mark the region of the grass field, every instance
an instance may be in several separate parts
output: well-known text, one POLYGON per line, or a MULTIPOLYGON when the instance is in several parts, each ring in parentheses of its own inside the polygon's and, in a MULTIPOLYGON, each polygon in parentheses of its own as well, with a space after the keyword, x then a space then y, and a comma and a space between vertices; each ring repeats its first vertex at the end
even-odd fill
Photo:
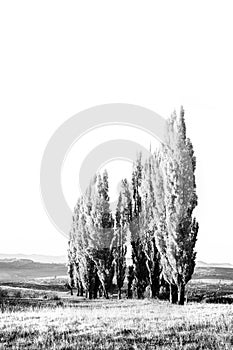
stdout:
POLYGON ((183 306, 172 305, 165 301, 147 299, 141 300, 117 300, 114 294, 110 300, 100 299, 93 301, 70 295, 64 285, 67 279, 38 279, 0 283, 0 349, 49 349, 63 350, 90 349, 117 349, 121 350, 146 349, 233 349, 233 269, 208 269, 202 268, 194 275, 194 279, 187 285, 187 303, 183 306))
POLYGON ((55 309, 47 308, 3 313, 0 320, 0 349, 130 349, 233 349, 233 305, 191 303, 182 307, 159 301, 146 300, 116 300, 81 301, 74 307, 56 307, 55 309))

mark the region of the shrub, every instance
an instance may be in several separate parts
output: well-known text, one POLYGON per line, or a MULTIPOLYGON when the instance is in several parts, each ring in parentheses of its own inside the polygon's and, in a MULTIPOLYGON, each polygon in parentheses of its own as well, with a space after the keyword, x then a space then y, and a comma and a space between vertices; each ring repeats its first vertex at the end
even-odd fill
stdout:
POLYGON ((0 288, 0 299, 7 297, 8 297, 8 291, 4 289, 0 288))
POLYGON ((15 298, 22 298, 22 291, 21 290, 17 290, 14 295, 15 298))

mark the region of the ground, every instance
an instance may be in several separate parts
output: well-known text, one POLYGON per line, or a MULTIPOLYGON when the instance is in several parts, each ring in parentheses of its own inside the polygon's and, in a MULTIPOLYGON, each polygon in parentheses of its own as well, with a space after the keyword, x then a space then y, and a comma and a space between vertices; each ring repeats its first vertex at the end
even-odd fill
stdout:
POLYGON ((146 299, 142 300, 117 300, 116 295, 112 295, 110 300, 99 299, 94 301, 90 301, 80 297, 71 296, 64 286, 66 280, 57 278, 7 282, 0 282, 0 349, 33 349, 59 350, 94 349, 124 350, 143 349, 194 349, 233 349, 233 270, 224 269, 214 270, 201 269, 187 286, 186 301, 185 306, 171 305, 166 301, 146 299))
POLYGON ((1 349, 103 349, 189 349, 233 349, 233 305, 228 305, 197 303, 191 303, 184 306, 171 305, 167 302, 151 300, 113 300, 81 301, 75 306, 37 309, 2 313, 0 321, 0 339, 1 349))

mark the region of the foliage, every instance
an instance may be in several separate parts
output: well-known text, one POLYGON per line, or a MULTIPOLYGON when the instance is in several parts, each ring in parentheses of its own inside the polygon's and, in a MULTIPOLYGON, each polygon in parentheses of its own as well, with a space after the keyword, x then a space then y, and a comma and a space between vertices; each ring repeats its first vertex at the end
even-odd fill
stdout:
POLYGON ((136 295, 138 299, 144 298, 145 290, 152 297, 159 297, 160 287, 170 288, 170 301, 184 305, 185 287, 193 275, 196 256, 195 247, 199 225, 192 213, 197 205, 196 183, 195 178, 196 160, 192 144, 186 133, 186 127, 183 107, 178 117, 175 111, 166 123, 167 141, 143 163, 141 154, 138 155, 132 170, 131 185, 126 179, 122 180, 117 207, 115 213, 110 211, 109 194, 109 183, 107 171, 95 175, 85 193, 77 202, 74 210, 72 226, 70 232, 68 255, 68 268, 69 282, 71 293, 74 287, 78 289, 78 295, 86 294, 91 299, 103 294, 107 298, 115 274, 119 295, 121 299, 121 290, 127 277, 128 283, 128 298, 132 297, 132 288, 136 289, 136 295), (127 266, 127 252, 132 255, 132 266, 127 266))
POLYGON ((163 205, 165 210, 165 224, 166 228, 165 243, 165 253, 168 267, 168 279, 171 285, 176 285, 178 292, 178 303, 184 304, 184 290, 185 286, 190 279, 194 270, 196 254, 194 249, 197 237, 198 225, 195 218, 192 217, 193 211, 197 203, 196 188, 194 172, 195 168, 195 160, 190 140, 187 141, 186 135, 186 131, 183 108, 181 108, 180 116, 178 118, 174 112, 168 123, 168 144, 162 148, 160 167, 162 168, 164 199, 163 205))

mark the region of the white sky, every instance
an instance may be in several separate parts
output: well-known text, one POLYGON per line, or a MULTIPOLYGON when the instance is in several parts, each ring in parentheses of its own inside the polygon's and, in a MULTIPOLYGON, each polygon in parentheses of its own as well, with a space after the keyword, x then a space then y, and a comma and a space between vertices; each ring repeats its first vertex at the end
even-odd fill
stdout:
MULTIPOLYGON (((146 132, 142 130, 128 126, 113 125, 115 126, 106 126, 90 131, 74 144, 67 156, 64 162, 62 172, 62 186, 65 197, 70 207, 73 208, 77 200, 78 196, 82 193, 79 184, 79 172, 81 169, 82 163, 91 150, 95 149, 97 145, 113 140, 121 139, 135 142, 149 150, 151 146, 152 153, 159 145, 159 141, 146 132)), ((111 161, 106 164, 100 164, 100 168, 96 170, 101 172, 105 169, 107 169, 109 177, 110 193, 109 191, 111 201, 117 200, 118 186, 123 178, 128 178, 131 182, 132 162, 120 160, 116 159, 111 161)), ((140 149, 135 149, 135 156, 140 149)), ((90 174, 91 178, 95 174, 90 174)))
MULTIPOLYGON (((0 134, 1 160, 1 176, 0 189, 1 209, 0 231, 1 238, 0 253, 35 253, 57 255, 66 254, 66 240, 54 227, 45 213, 40 195, 39 180, 41 159, 47 143, 52 134, 65 120, 82 110, 100 104, 118 102, 137 104, 153 110, 166 118, 182 104, 186 112, 187 131, 193 142, 197 158, 197 180, 199 203, 197 211, 200 229, 197 247, 199 260, 225 262, 233 262, 232 200, 233 196, 232 144, 233 108, 232 104, 233 64, 232 35, 233 29, 231 1, 135 1, 58 1, 23 1, 0 2, 0 41, 1 45, 0 86, 1 101, 0 106, 1 123, 0 134)), ((76 200, 79 155, 75 164, 69 162, 75 155, 76 143, 64 164, 62 176, 64 192, 70 206, 76 200)), ((87 140, 80 140, 84 146, 79 148, 87 151, 95 147, 107 132, 99 130, 94 137, 87 134, 87 140)), ((143 136, 135 136, 136 132, 122 129, 120 133, 139 141, 149 147, 143 136)), ((122 174, 127 166, 114 164, 122 174)), ((119 131, 108 131, 108 137, 116 136, 119 131)))

